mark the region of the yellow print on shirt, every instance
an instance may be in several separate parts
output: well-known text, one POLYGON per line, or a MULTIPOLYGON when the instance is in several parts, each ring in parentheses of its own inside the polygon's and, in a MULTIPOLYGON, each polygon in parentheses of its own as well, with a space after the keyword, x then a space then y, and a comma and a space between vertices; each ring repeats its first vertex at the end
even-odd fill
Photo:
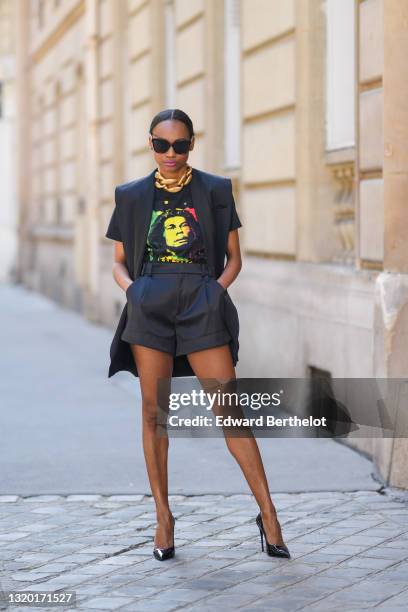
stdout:
POLYGON ((176 208, 163 211, 153 211, 148 234, 147 244, 149 261, 180 262, 191 263, 199 260, 203 253, 200 228, 194 208, 176 208))

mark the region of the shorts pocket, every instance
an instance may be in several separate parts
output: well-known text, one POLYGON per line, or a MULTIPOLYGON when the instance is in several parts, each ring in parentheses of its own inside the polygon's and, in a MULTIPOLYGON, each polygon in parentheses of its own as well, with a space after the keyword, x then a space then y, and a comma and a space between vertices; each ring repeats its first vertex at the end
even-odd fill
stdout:
POLYGON ((224 319, 225 301, 224 297, 226 294, 226 289, 213 277, 209 277, 207 285, 207 306, 212 328, 211 331, 217 331, 224 328, 224 319))
POLYGON ((239 318, 237 309, 232 299, 227 290, 225 290, 223 298, 224 298, 224 313, 225 321, 232 336, 234 337, 238 337, 239 331, 239 318))
POLYGON ((146 280, 146 276, 143 275, 136 278, 128 287, 126 291, 126 296, 128 301, 138 301, 142 299, 145 291, 146 280))
POLYGON ((213 285, 215 285, 216 289, 220 291, 220 293, 224 293, 227 291, 214 277, 210 277, 213 285))

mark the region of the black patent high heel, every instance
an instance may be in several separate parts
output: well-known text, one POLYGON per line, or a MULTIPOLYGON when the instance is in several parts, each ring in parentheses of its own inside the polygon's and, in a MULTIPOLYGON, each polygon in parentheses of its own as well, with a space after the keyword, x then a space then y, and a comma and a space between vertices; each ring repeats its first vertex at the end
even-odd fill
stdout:
POLYGON ((163 548, 157 547, 155 546, 153 550, 153 554, 156 559, 160 561, 163 561, 168 559, 174 557, 175 553, 174 538, 174 531, 175 521, 176 519, 173 515, 173 545, 169 547, 163 548))
POLYGON ((256 518, 256 523, 260 531, 261 539, 261 543, 262 551, 264 551, 264 543, 263 539, 265 538, 266 546, 266 551, 268 556, 272 556, 284 558, 290 558, 290 554, 288 548, 284 545, 277 545, 268 543, 264 529, 262 520, 261 513, 259 513, 256 518))

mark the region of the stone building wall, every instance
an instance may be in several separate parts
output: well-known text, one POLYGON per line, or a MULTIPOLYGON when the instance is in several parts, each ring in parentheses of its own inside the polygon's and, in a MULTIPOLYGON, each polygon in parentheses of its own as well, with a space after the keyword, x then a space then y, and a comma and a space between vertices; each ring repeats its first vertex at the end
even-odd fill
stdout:
MULTIPOLYGON (((240 236, 244 264, 238 281, 229 290, 239 309, 241 326, 238 375, 250 377, 309 377, 316 371, 332 377, 403 377, 407 375, 407 210, 406 205, 408 124, 404 72, 408 42, 405 27, 408 7, 397 0, 139 0, 47 0, 20 2, 17 22, 18 196, 21 242, 19 274, 24 283, 94 320, 113 326, 125 300, 111 273, 113 244, 103 236, 112 211, 115 185, 144 175, 155 167, 147 145, 149 124, 154 114, 165 107, 180 107, 192 116, 198 140, 189 160, 191 165, 232 178, 237 206, 243 225, 240 236)), ((352 443, 374 458, 384 478, 395 486, 408 487, 406 439, 374 440, 366 438, 352 443)))

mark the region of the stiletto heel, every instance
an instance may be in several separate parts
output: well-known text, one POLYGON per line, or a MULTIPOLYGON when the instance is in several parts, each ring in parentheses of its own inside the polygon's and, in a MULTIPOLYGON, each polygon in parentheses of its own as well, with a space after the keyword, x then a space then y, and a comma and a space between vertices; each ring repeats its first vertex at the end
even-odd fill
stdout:
POLYGON ((153 550, 153 554, 156 559, 160 561, 163 561, 168 559, 174 557, 175 553, 174 538, 174 531, 175 521, 176 519, 173 515, 173 545, 169 547, 163 548, 157 547, 155 546, 153 550))
POLYGON ((256 518, 256 523, 260 531, 261 536, 261 540, 262 552, 264 552, 264 547, 263 538, 265 538, 266 546, 266 551, 268 556, 272 556, 284 558, 290 558, 290 554, 288 548, 284 545, 280 545, 270 544, 267 539, 264 529, 262 520, 261 513, 259 513, 256 518))

